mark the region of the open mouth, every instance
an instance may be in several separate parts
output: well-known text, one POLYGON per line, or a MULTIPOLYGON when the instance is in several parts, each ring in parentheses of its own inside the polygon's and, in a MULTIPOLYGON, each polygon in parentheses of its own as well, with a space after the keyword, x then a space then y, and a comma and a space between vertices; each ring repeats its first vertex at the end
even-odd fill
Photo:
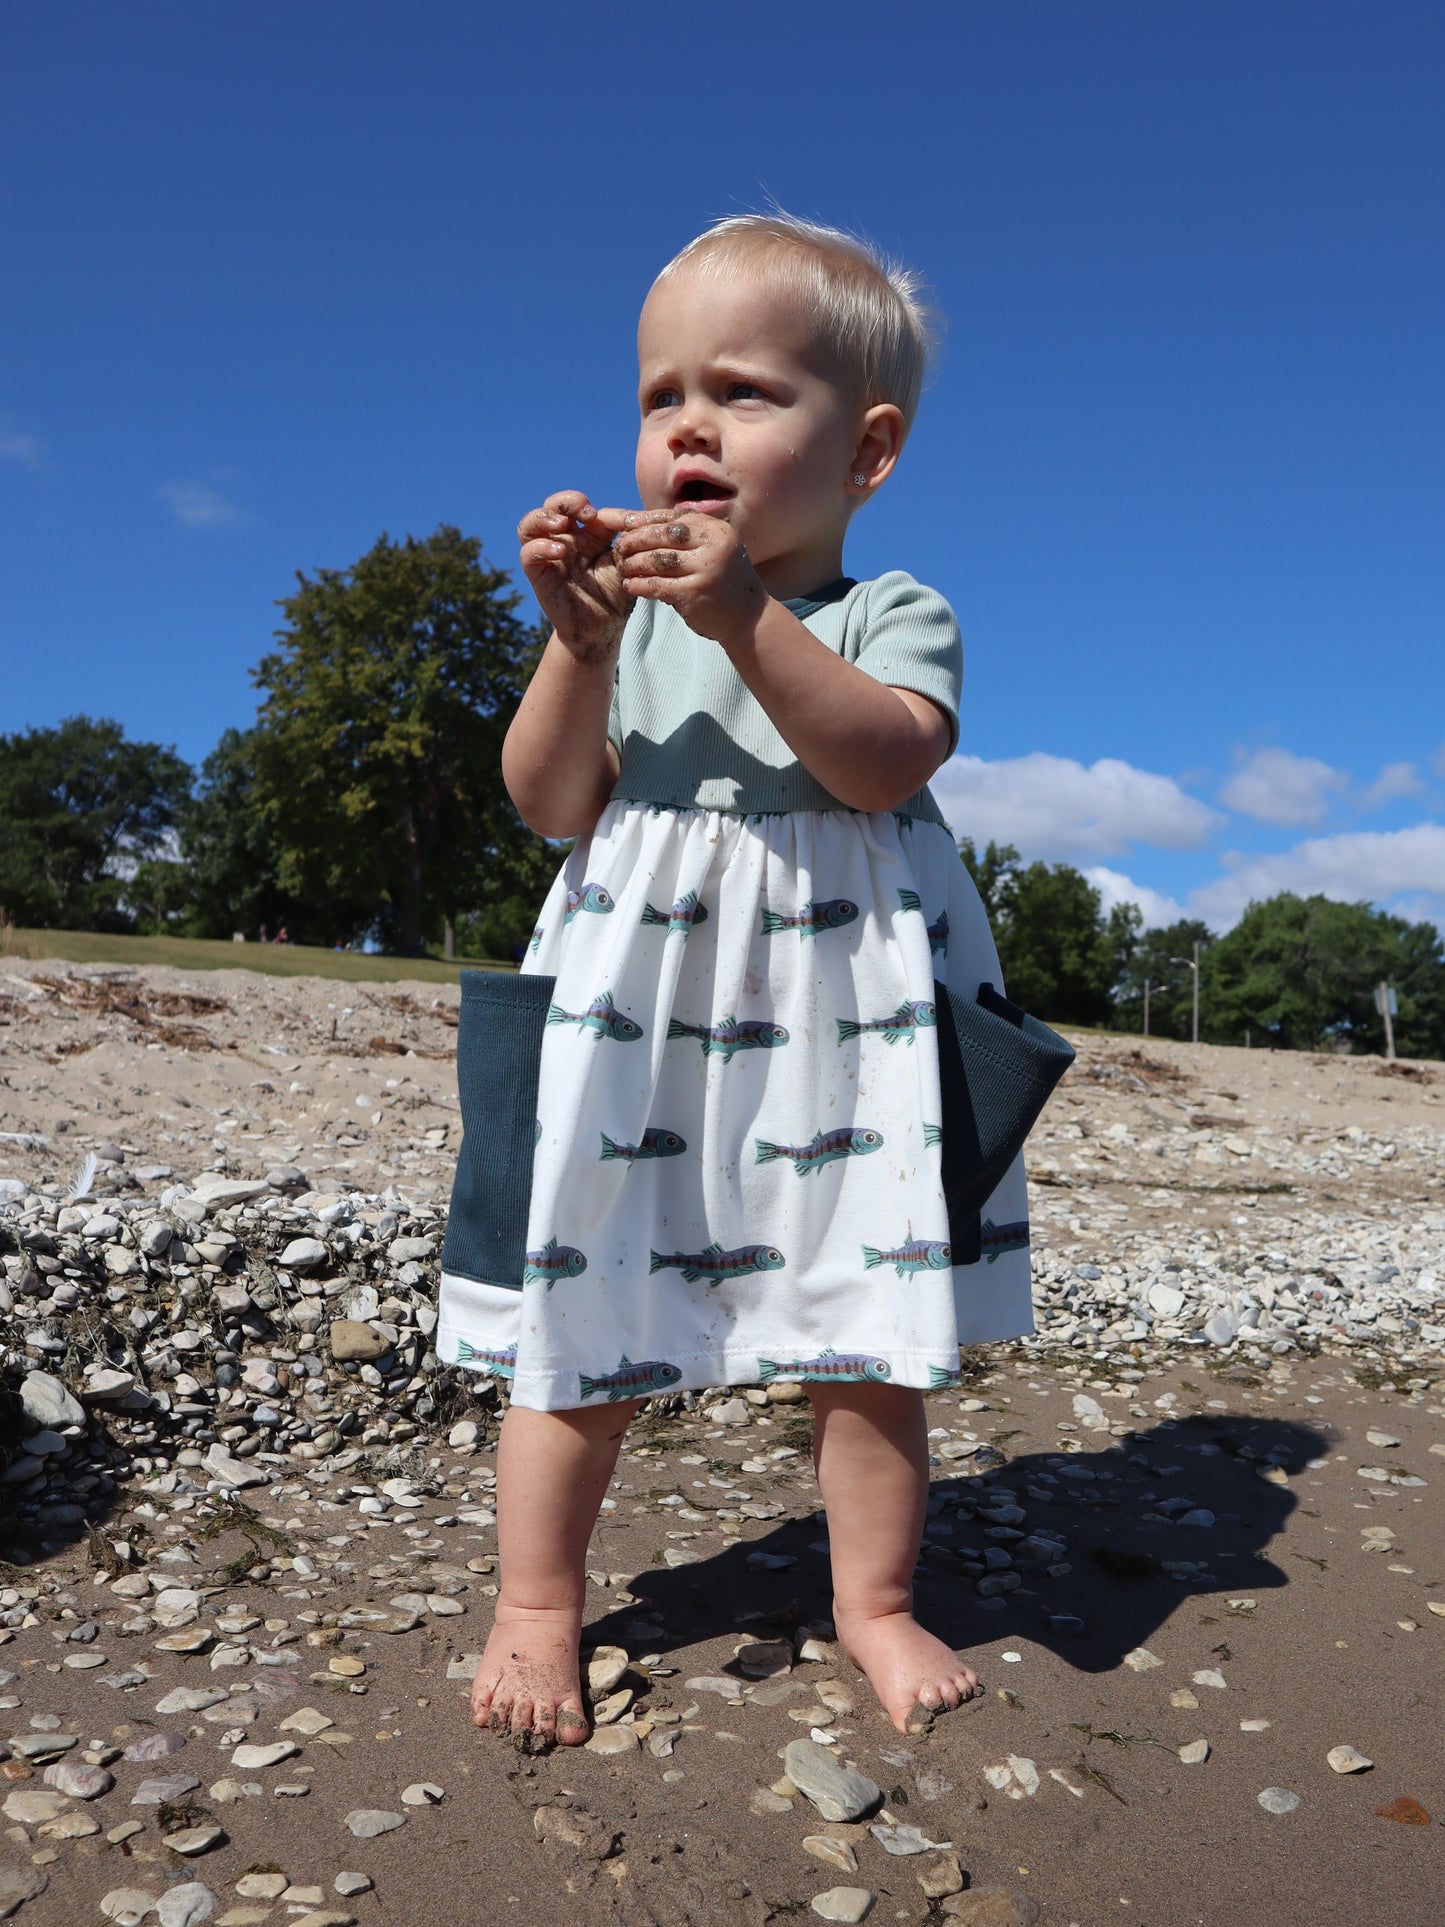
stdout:
POLYGON ((701 506, 722 506, 733 498, 735 491, 725 483, 705 478, 698 477, 685 480, 676 491, 676 500, 680 503, 688 503, 701 506))

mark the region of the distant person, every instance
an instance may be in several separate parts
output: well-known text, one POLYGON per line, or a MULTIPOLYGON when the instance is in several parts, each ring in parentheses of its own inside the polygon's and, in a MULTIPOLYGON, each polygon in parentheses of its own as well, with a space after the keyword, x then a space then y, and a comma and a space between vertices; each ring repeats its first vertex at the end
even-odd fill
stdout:
POLYGON ((290 940, 287 928, 284 924, 278 929, 275 939, 276 944, 289 944, 290 940))
POLYGON ((259 943, 266 944, 270 941, 267 924, 263 922, 259 928, 259 943))
POLYGON ((628 1422, 648 1394, 792 1378, 813 1399, 839 1638, 900 1732, 983 1692, 975 1673, 911 1615, 929 1472, 923 1389, 957 1382, 960 1346, 1032 1330, 1026 1189, 1017 1157, 985 1206, 989 1262, 952 1248, 944 1182, 935 973, 970 1001, 1001 973, 983 906, 926 782, 956 748, 962 656, 958 622, 943 597, 899 569, 859 583, 843 573, 850 520, 892 475, 914 415, 930 343, 916 278, 848 234, 776 215, 727 218, 689 244, 651 286, 640 319, 641 419, 635 467, 643 511, 595 507, 584 490, 558 492, 520 521, 521 564, 554 631, 507 734, 503 769, 515 808, 543 836, 578 839, 542 906, 532 954, 516 976, 476 975, 463 991, 461 1053, 467 1157, 454 1194, 436 1348, 441 1359, 511 1381, 497 1470, 502 1589, 472 1694, 473 1719, 530 1749, 588 1737, 578 1666, 586 1546, 628 1422), (500 1198, 523 1211, 525 1260, 500 1264, 483 1215, 500 1198), (518 1173, 512 1151, 532 1130, 535 1069, 535 1152, 518 1173), (511 1089, 523 1092, 515 1130, 495 1116, 511 1089), (544 1012, 539 1059, 519 1042, 544 1012))

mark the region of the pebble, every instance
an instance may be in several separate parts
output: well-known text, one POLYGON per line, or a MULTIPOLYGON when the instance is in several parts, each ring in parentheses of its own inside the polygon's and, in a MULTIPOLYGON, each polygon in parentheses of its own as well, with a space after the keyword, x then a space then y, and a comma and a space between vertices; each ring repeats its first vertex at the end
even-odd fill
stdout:
POLYGON ((282 1741, 263 1745, 242 1744, 236 1747, 231 1756, 231 1764, 243 1771, 263 1771, 301 1753, 302 1749, 295 1742, 282 1741))
POLYGON ((584 1744, 584 1750, 606 1755, 618 1755, 632 1753, 638 1749, 639 1741, 635 1729, 629 1726, 609 1725, 598 1728, 584 1744))
POLYGON ((1293 1811, 1300 1803, 1300 1796, 1292 1791, 1279 1787, 1268 1787, 1260 1792, 1257 1798, 1258 1804, 1271 1814, 1282 1815, 1293 1811))
POLYGON ((8 1918, 22 1905, 45 1891, 48 1885, 48 1876, 42 1869, 0 1866, 0 1919, 8 1918))
POLYGON ((43 1776, 45 1785, 73 1798, 88 1801, 98 1798, 111 1790, 115 1784, 114 1776, 102 1768, 69 1761, 63 1761, 45 1768, 43 1776))
POLYGON ((134 1888, 117 1888, 102 1896, 100 1904, 101 1913, 106 1920, 116 1923, 118 1927, 137 1927, 156 1907, 156 1897, 145 1891, 134 1888))
POLYGON ((815 1896, 811 1903, 811 1911, 825 1920, 838 1923, 858 1923, 865 1919, 874 1905, 875 1895, 865 1888, 840 1886, 825 1891, 815 1896))
POLYGON ((23 1825, 37 1825, 53 1821, 70 1807, 69 1797, 55 1790, 22 1788, 9 1793, 0 1809, 6 1817, 23 1825))
POLYGON ((827 1749, 806 1738, 788 1743, 783 1756, 787 1777, 827 1821, 844 1822, 857 1819, 882 1802, 882 1790, 871 1779, 844 1766, 827 1749))
POLYGON ((1328 1764, 1335 1773, 1343 1775, 1365 1771, 1372 1767, 1374 1762, 1363 1755, 1350 1745, 1339 1745, 1330 1749, 1327 1755, 1328 1764))
POLYGON ((371 1877, 359 1872, 343 1871, 337 1875, 333 1883, 335 1891, 344 1897, 348 1897, 365 1892, 370 1891, 374 1884, 371 1877))
POLYGON ((400 1796, 402 1804, 409 1807, 424 1807, 439 1804, 445 1796, 443 1788, 435 1783, 413 1783, 405 1788, 400 1796))
POLYGON ((209 1824, 184 1828, 164 1837, 164 1844, 173 1851, 187 1857, 194 1857, 205 1853, 223 1844, 227 1837, 223 1829, 217 1825, 209 1824))
POLYGON ((900 1824, 873 1824, 868 1830, 889 1855, 903 1857, 916 1855, 929 1851, 952 1849, 954 1843, 947 1840, 937 1841, 929 1840, 917 1826, 900 1824))
POLYGON ((157 1916, 161 1927, 197 1927, 211 1918, 217 1905, 217 1896, 201 1883, 187 1883, 170 1889, 160 1898, 157 1908, 157 1916))
POLYGON ((280 1872, 248 1872, 236 1881, 235 1890, 243 1899, 278 1900, 290 1885, 288 1876, 280 1872))
POLYGON ((945 1917, 966 1923, 966 1927, 1034 1927, 1040 1917, 1039 1905, 1031 1897, 1015 1891, 1001 1888, 977 1888, 945 1898, 940 1905, 945 1917))
POLYGON ((1164 1663, 1145 1648, 1140 1647, 1132 1650, 1124 1655, 1123 1663, 1131 1669, 1140 1673, 1160 1667, 1164 1663))
POLYGON ((406 1824, 406 1815, 380 1810, 368 1810, 358 1809, 347 1814, 344 1823, 355 1838, 369 1839, 394 1830, 406 1824))
POLYGON ((1209 1742, 1205 1739, 1199 1739, 1181 1745, 1178 1751, 1178 1757, 1182 1763, 1192 1765, 1205 1763, 1209 1757, 1210 1751, 1209 1742))
POLYGON ((179 1773, 143 1779, 132 1794, 131 1806, 168 1804, 178 1801, 201 1784, 199 1777, 179 1773))
POLYGON ((807 1835, 801 1841, 802 1849, 814 1858, 845 1873, 856 1873, 858 1869, 856 1854, 846 1841, 823 1835, 807 1835))

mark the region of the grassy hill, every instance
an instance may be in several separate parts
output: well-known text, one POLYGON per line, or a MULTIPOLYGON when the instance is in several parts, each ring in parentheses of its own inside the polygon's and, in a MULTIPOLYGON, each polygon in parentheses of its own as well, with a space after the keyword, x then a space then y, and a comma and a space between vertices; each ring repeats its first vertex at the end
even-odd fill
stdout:
POLYGON ((311 976, 358 982, 417 981, 455 983, 464 968, 511 970, 511 963, 470 959, 451 962, 429 958, 408 958, 335 951, 318 947, 130 936, 83 932, 0 929, 0 954, 35 959, 55 958, 82 964, 169 965, 188 972, 223 969, 246 969, 275 976, 311 976))

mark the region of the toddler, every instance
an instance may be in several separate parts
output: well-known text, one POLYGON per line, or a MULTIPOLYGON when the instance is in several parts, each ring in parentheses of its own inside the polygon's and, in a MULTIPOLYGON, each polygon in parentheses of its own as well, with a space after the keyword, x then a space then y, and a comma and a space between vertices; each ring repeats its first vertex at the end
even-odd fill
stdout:
POLYGON ((503 775, 519 813, 542 836, 577 839, 545 903, 519 975, 467 975, 458 1051, 465 1135, 444 1259, 438 1355, 511 1381, 496 1463, 501 1595, 472 1696, 473 1718, 530 1749, 587 1738, 579 1662, 587 1545, 629 1421, 649 1393, 798 1380, 814 1406, 816 1471, 828 1516, 836 1634, 898 1730, 913 1733, 982 1690, 973 1671, 912 1617, 912 1586, 929 1482, 923 1390, 958 1382, 958 1347, 1032 1329, 1023 1169, 1016 1159, 979 1220, 951 1226, 944 1193, 936 984, 970 996, 1000 973, 984 911, 926 783, 957 746, 962 643, 949 605, 902 570, 859 582, 843 573, 850 519, 891 476, 916 411, 930 338, 914 278, 845 233, 771 214, 722 220, 681 251, 651 286, 639 322, 638 511, 596 506, 578 489, 558 491, 520 522, 521 564, 554 630, 504 743, 503 775))

